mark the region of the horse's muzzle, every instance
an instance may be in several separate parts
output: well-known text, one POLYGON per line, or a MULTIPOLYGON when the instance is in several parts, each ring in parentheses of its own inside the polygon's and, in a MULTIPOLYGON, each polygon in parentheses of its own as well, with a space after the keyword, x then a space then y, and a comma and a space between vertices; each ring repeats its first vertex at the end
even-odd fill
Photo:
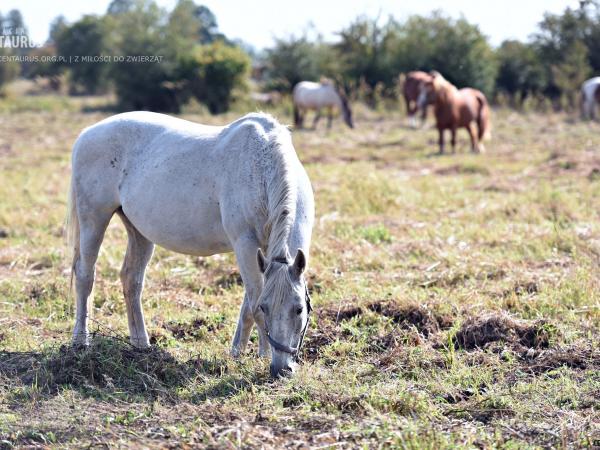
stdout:
POLYGON ((271 363, 270 369, 270 373, 272 378, 287 378, 292 376, 295 370, 295 368, 291 365, 279 366, 272 364, 271 363))

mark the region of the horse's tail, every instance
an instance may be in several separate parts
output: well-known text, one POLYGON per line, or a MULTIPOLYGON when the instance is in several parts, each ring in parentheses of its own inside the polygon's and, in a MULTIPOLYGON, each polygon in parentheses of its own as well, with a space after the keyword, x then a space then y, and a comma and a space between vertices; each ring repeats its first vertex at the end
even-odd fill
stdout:
POLYGON ((486 98, 483 93, 477 91, 476 96, 479 106, 479 110, 477 118, 478 129, 479 133, 479 140, 491 140, 491 133, 490 110, 489 105, 486 98))
POLYGON ((402 71, 398 76, 398 92, 401 94, 405 93, 404 92, 404 87, 406 82, 407 76, 402 71))
POLYGON ((72 289, 73 277, 75 270, 76 263, 79 258, 80 234, 80 227, 76 205, 76 196, 74 182, 74 178, 72 175, 68 197, 68 205, 65 230, 66 232, 67 244, 72 257, 70 284, 70 289, 72 289))

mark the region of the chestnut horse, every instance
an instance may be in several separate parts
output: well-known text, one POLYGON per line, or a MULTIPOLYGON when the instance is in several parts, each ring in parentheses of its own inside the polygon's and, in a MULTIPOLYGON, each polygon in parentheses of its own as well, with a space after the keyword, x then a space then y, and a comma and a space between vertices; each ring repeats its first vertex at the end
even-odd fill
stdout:
POLYGON ((452 135, 451 140, 453 153, 455 152, 457 128, 462 127, 466 128, 470 135, 472 151, 481 153, 485 150, 481 140, 490 138, 490 115, 488 103, 483 93, 476 89, 468 88, 458 89, 437 72, 431 71, 432 80, 423 83, 419 97, 418 103, 425 105, 429 97, 434 96, 434 113, 439 134, 439 141, 440 153, 444 153, 444 130, 449 129, 452 135), (475 122, 478 126, 475 131, 475 122))
POLYGON ((411 125, 416 126, 416 118, 415 116, 420 109, 421 113, 421 124, 425 123, 428 104, 432 104, 432 100, 429 100, 426 104, 422 105, 419 104, 418 99, 422 84, 432 80, 432 76, 427 73, 422 71, 411 71, 406 76, 401 83, 402 85, 402 92, 405 100, 407 113, 411 125))

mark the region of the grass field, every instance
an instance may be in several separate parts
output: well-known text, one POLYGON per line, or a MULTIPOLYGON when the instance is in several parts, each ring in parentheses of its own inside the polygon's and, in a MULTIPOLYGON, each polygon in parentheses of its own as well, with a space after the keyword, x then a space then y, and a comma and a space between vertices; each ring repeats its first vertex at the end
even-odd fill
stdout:
MULTIPOLYGON (((95 334, 91 348, 77 354, 69 346, 74 307, 68 291, 69 265, 62 236, 70 169, 70 147, 80 130, 108 115, 93 103, 83 112, 69 100, 40 100, 37 104, 0 105, 0 293, 0 449, 16 447, 145 447, 282 448, 388 447, 441 449, 459 446, 485 448, 600 447, 600 125, 580 122, 562 114, 522 114, 504 110, 493 112, 493 138, 485 155, 469 154, 466 131, 460 132, 458 154, 436 156, 436 131, 408 129, 400 113, 356 110, 354 131, 336 123, 332 130, 293 132, 295 147, 311 178, 315 192, 317 212, 309 274, 315 312, 305 343, 302 368, 294 379, 273 381, 268 376, 268 362, 256 357, 257 339, 253 335, 250 352, 238 361, 227 356, 243 292, 233 255, 193 258, 157 249, 149 268, 144 301, 147 323, 154 345, 150 352, 135 351, 126 341, 126 316, 118 275, 125 248, 125 232, 116 216, 108 230, 97 268, 92 328, 95 334)), ((191 120, 222 124, 238 115, 221 116, 184 115, 191 120)))

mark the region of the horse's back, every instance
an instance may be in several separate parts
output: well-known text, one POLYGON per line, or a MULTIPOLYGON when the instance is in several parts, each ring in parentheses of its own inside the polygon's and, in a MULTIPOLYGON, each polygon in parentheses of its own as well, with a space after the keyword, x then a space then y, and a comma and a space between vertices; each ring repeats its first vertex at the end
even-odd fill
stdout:
POLYGON ((329 106, 334 106, 338 107, 340 102, 339 96, 333 86, 329 83, 325 84, 309 81, 301 81, 294 87, 293 94, 293 99, 295 104, 309 108, 319 108, 329 106))
POLYGON ((585 81, 582 85, 581 90, 584 96, 588 98, 589 99, 594 98, 595 93, 598 86, 600 86, 600 76, 598 77, 594 77, 585 81))

